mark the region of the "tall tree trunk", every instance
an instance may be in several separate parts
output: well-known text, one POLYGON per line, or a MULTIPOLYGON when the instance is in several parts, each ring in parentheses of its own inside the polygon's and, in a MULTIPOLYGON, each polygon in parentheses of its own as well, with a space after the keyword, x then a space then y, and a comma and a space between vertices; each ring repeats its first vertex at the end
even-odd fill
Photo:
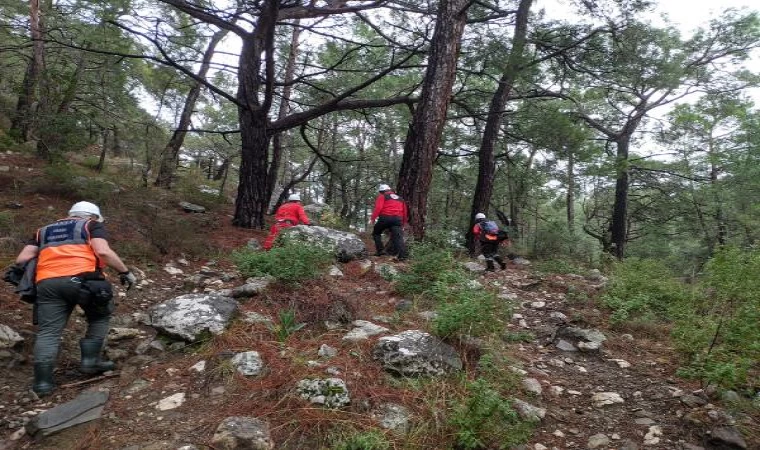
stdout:
POLYGON ((404 153, 400 170, 397 191, 408 203, 413 234, 418 238, 424 237, 427 200, 433 173, 433 166, 445 123, 446 115, 454 82, 462 36, 466 23, 469 0, 440 0, 432 43, 420 101, 413 115, 412 122, 409 127, 404 147, 404 153))
POLYGON ((714 142, 711 129, 711 133, 708 145, 708 156, 710 164, 709 182, 715 204, 714 217, 717 227, 717 235, 716 237, 718 245, 722 247, 726 245, 727 227, 725 221, 721 196, 719 191, 718 180, 720 169, 716 163, 717 156, 715 153, 714 142))
MULTIPOLYGON (((60 103, 57 109, 57 114, 63 114, 68 113, 71 103, 75 100, 79 81, 85 65, 85 60, 86 50, 79 51, 80 52, 76 68, 69 78, 60 103)), ((89 44, 85 43, 85 48, 89 48, 89 44)))
POLYGON ((575 210, 574 206, 575 198, 575 183, 574 176, 575 154, 567 147, 567 154, 568 158, 566 175, 567 177, 566 209, 568 230, 571 235, 575 234, 575 210))
MULTIPOLYGON (((186 97, 184 105, 177 127, 164 150, 162 156, 157 177, 153 185, 167 189, 171 188, 172 183, 178 163, 179 154, 192 119, 192 115, 201 92, 202 86, 200 82, 194 82, 186 97)), ((221 30, 213 34, 203 56, 201 65, 197 74, 199 78, 205 78, 209 70, 211 61, 214 54, 215 48, 227 33, 227 30, 221 30)))
POLYGON ((122 149, 119 128, 119 127, 115 125, 112 128, 113 137, 112 150, 113 156, 118 157, 122 156, 123 152, 123 147, 122 149))
POLYGON ((16 134, 25 142, 31 140, 34 134, 34 123, 39 100, 41 79, 44 68, 44 46, 40 5, 40 0, 30 0, 30 31, 32 43, 32 55, 26 70, 21 93, 18 100, 15 117, 12 122, 11 131, 16 134))
POLYGON ((496 91, 491 100, 479 152, 479 170, 471 207, 470 224, 466 232, 467 246, 471 254, 475 249, 475 241, 472 230, 475 215, 480 212, 487 213, 492 196, 495 171, 496 167, 494 155, 494 148, 498 138, 504 114, 504 110, 518 74, 523 55, 526 40, 529 11, 533 0, 521 0, 516 14, 516 22, 512 41, 512 45, 507 64, 503 72, 496 91))
MULTIPOLYGON (((295 65, 299 50, 299 39, 301 31, 300 24, 300 19, 294 21, 289 52, 285 68, 284 79, 284 84, 278 114, 278 120, 283 118, 290 112, 290 100, 292 93, 292 87, 291 83, 294 77, 295 65)), ((282 133, 277 133, 273 136, 272 143, 272 160, 267 174, 268 181, 267 194, 270 199, 274 191, 278 178, 278 174, 282 157, 282 133)))
POLYGON ((213 178, 214 181, 218 181, 226 178, 227 174, 230 164, 230 159, 232 159, 228 157, 222 158, 222 162, 218 168, 213 178))
POLYGON ((612 221, 610 227, 611 241, 613 245, 612 249, 613 253, 618 259, 623 260, 627 238, 627 212, 628 200, 629 178, 628 160, 630 141, 630 135, 623 134, 616 142, 617 147, 616 162, 616 167, 617 173, 616 177, 615 198, 613 209, 612 221))
POLYGON ((108 139, 109 129, 105 128, 102 131, 102 141, 101 150, 98 163, 95 170, 100 174, 104 168, 104 164, 107 150, 108 139))
POLYGON ((280 3, 276 0, 265 0, 255 30, 243 37, 241 53, 239 58, 237 98, 242 147, 238 189, 233 220, 233 225, 246 228, 264 228, 268 201, 268 170, 270 137, 268 112, 271 107, 274 79, 274 65, 273 54, 274 32, 280 3), (262 61, 265 65, 264 94, 263 102, 258 98, 262 87, 262 61))

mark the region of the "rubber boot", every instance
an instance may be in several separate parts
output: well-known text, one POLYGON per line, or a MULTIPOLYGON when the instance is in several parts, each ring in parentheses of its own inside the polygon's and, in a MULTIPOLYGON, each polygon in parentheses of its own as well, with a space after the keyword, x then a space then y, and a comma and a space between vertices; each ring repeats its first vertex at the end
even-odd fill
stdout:
POLYGON ((87 374, 98 374, 112 370, 116 367, 112 361, 105 361, 101 360, 101 352, 103 345, 103 341, 96 339, 80 339, 81 361, 80 372, 87 374))
POLYGON ((34 363, 34 379, 32 389, 39 397, 42 397, 51 394, 55 388, 53 377, 54 367, 54 363, 50 362, 44 362, 40 363, 34 363))
POLYGON ((495 258, 495 259, 500 266, 501 270, 506 270, 507 266, 507 265, 500 256, 499 258, 495 258))
POLYGON ((494 262, 491 260, 487 260, 486 263, 487 266, 486 271, 489 272, 494 272, 495 270, 494 262))

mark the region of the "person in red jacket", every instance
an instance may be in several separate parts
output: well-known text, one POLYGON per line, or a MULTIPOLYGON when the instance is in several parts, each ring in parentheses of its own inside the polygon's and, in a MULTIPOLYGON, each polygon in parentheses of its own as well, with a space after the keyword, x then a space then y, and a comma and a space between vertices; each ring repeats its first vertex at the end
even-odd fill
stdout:
POLYGON ((480 244, 480 251, 485 258, 487 267, 486 271, 492 272, 495 270, 494 261, 498 263, 503 271, 506 269, 507 265, 499 254, 499 246, 502 241, 508 241, 508 236, 506 232, 499 229, 498 225, 493 221, 489 221, 484 213, 477 213, 475 216, 475 222, 472 231, 474 235, 480 244))
POLYGON ((382 234, 386 229, 390 229, 391 233, 391 242, 399 260, 405 260, 407 257, 407 252, 403 236, 403 226, 407 225, 408 215, 407 206, 401 197, 394 193, 386 183, 379 186, 379 194, 375 202, 375 206, 371 216, 370 222, 374 223, 373 232, 373 237, 376 248, 375 256, 381 256, 385 254, 382 241, 382 234))
POLYGON ((287 201, 278 208, 275 214, 275 222, 270 229, 270 233, 263 244, 263 248, 267 251, 271 249, 277 236, 282 229, 302 224, 311 225, 308 216, 307 216, 301 203, 300 194, 294 193, 289 196, 287 201))

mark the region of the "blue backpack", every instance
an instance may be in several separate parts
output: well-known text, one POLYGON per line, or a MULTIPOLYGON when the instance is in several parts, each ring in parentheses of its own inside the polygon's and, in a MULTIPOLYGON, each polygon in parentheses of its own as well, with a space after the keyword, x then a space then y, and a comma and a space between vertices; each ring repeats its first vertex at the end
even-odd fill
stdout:
POLYGON ((493 221, 484 221, 479 224, 480 228, 485 236, 489 237, 494 236, 490 239, 495 239, 499 232, 499 226, 493 221))

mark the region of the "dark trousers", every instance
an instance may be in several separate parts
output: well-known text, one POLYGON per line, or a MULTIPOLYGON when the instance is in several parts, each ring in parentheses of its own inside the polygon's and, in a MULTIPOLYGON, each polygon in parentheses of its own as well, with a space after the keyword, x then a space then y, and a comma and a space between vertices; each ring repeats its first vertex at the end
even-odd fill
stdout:
POLYGON ((382 241, 382 234, 386 229, 390 229, 392 246, 399 259, 403 259, 407 258, 407 252, 403 237, 402 218, 398 216, 379 216, 379 217, 373 228, 373 237, 377 252, 382 253, 384 247, 382 241))
MULTIPOLYGON (((56 362, 62 332, 74 308, 80 300, 81 296, 80 291, 81 283, 70 277, 62 277, 43 280, 37 284, 37 301, 38 329, 34 349, 34 362, 56 362)), ((113 310, 113 302, 105 309, 87 305, 83 307, 87 318, 88 326, 85 337, 87 339, 104 340, 108 332, 111 314, 113 310)))
POLYGON ((497 240, 491 241, 484 241, 480 240, 480 246, 481 252, 486 259, 487 262, 491 262, 495 261, 502 265, 504 264, 503 260, 498 252, 499 248, 499 245, 501 241, 497 240))

